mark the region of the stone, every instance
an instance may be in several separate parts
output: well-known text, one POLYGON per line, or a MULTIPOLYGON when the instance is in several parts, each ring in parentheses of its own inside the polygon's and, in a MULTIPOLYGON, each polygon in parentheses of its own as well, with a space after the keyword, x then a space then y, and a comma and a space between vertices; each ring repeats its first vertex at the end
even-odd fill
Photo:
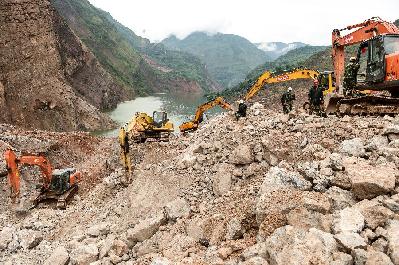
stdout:
POLYGON ((346 253, 340 252, 336 252, 332 254, 333 261, 329 264, 332 265, 351 265, 353 264, 353 260, 352 256, 346 253))
POLYGON ((313 227, 317 229, 321 230, 325 232, 330 232, 331 228, 331 222, 330 215, 324 215, 318 212, 311 211, 303 207, 299 207, 290 211, 286 216, 287 220, 287 224, 297 228, 301 228, 307 230, 313 227))
POLYGON ((113 234, 109 234, 106 239, 102 241, 101 246, 99 248, 99 259, 101 259, 106 256, 108 255, 109 251, 110 251, 112 246, 115 239, 115 236, 113 234))
POLYGON ((365 265, 394 265, 389 257, 385 254, 381 252, 377 251, 371 251, 367 252, 367 260, 365 263, 365 265))
POLYGON ((357 233, 363 230, 364 226, 364 217, 358 209, 351 207, 353 208, 348 207, 344 209, 335 214, 334 213, 333 225, 333 229, 334 233, 351 232, 353 232, 357 233))
POLYGON ((374 250, 379 251, 385 253, 387 252, 388 248, 388 244, 387 240, 386 240, 383 238, 378 238, 378 239, 374 241, 371 245, 372 246, 374 250))
POLYGON ((399 263, 399 221, 397 220, 390 220, 388 224, 386 229, 387 233, 388 247, 388 254, 395 265, 398 265, 399 263))
POLYGON ((161 225, 165 223, 166 220, 164 215, 162 214, 158 214, 157 216, 140 221, 133 229, 128 229, 127 234, 127 240, 133 245, 138 242, 141 242, 150 238, 156 233, 161 225))
POLYGON ((239 264, 243 265, 267 265, 269 264, 266 259, 265 259, 261 257, 253 257, 249 259, 242 263, 239 264))
POLYGON ((399 212, 399 203, 394 200, 390 198, 385 200, 384 199, 383 204, 384 206, 394 212, 397 213, 399 212))
POLYGON ((37 246, 43 239, 39 232, 31 230, 25 229, 24 230, 20 230, 18 233, 18 236, 20 240, 20 246, 24 249, 31 249, 37 246))
POLYGON ((345 168, 343 164, 343 159, 341 154, 336 153, 332 153, 329 157, 329 166, 330 166, 332 170, 337 171, 343 171, 345 168))
POLYGON ((187 216, 190 214, 190 206, 187 201, 183 198, 178 198, 173 201, 167 204, 164 209, 165 209, 166 217, 169 221, 175 222, 177 219, 182 217, 187 216))
POLYGON ((331 205, 329 200, 328 197, 321 193, 313 192, 305 192, 303 193, 302 202, 304 207, 310 210, 322 213, 323 214, 329 213, 331 209, 331 205))
POLYGON ((232 185, 232 174, 233 168, 231 168, 231 165, 223 163, 223 164, 219 165, 218 171, 216 173, 213 177, 212 180, 212 184, 213 190, 216 195, 220 196, 226 193, 231 189, 232 185))
POLYGON ((110 230, 110 224, 108 223, 101 223, 92 226, 87 230, 87 234, 93 237, 96 237, 108 234, 110 230))
POLYGON ((393 141, 399 139, 399 125, 393 124, 391 124, 384 128, 384 130, 382 134, 387 136, 389 140, 389 141, 393 141))
POLYGON ((373 136, 369 143, 366 147, 367 150, 372 151, 379 151, 383 149, 388 146, 389 142, 387 137, 383 135, 377 135, 373 136))
POLYGON ((249 247, 244 250, 243 251, 240 256, 241 260, 248 260, 254 257, 260 257, 267 258, 266 247, 266 246, 264 242, 262 243, 258 243, 249 247))
POLYGON ((150 264, 151 265, 172 265, 173 263, 168 259, 164 257, 157 257, 153 259, 152 260, 150 264))
POLYGON ((398 173, 397 169, 394 166, 390 167, 379 165, 375 166, 369 165, 366 161, 362 160, 352 161, 355 163, 347 163, 345 167, 351 180, 352 186, 352 191, 357 198, 361 200, 364 199, 371 199, 380 195, 386 194, 394 190, 395 186, 395 177, 398 173))
POLYGON ((328 189, 326 193, 325 193, 330 200, 333 212, 334 211, 341 210, 345 208, 350 207, 356 203, 356 201, 351 191, 344 190, 338 187, 330 187, 332 188, 328 189))
POLYGON ((236 164, 243 165, 252 163, 254 160, 254 155, 253 155, 251 147, 249 145, 241 144, 234 149, 229 158, 231 163, 234 164, 236 164))
POLYGON ((344 232, 336 235, 334 237, 340 245, 348 251, 359 248, 361 248, 365 249, 367 245, 365 241, 359 234, 351 232, 344 232))
POLYGON ((347 155, 352 156, 359 157, 363 157, 365 154, 365 148, 363 140, 360 138, 356 138, 349 140, 345 140, 341 143, 340 148, 340 152, 347 155))
POLYGON ((70 253, 70 263, 73 265, 88 265, 93 262, 95 262, 98 258, 99 252, 97 246, 94 244, 89 244, 87 245, 81 245, 75 249, 70 253))
POLYGON ((112 253, 119 257, 121 257, 126 254, 127 254, 129 249, 128 248, 127 244, 124 241, 117 239, 115 240, 114 240, 110 250, 112 253))
POLYGON ((17 230, 13 227, 5 227, 1 230, 0 235, 0 250, 8 249, 7 248, 8 244, 13 240, 13 236, 16 231, 17 230))
POLYGON ((50 256, 44 263, 44 265, 67 265, 69 261, 69 255, 65 247, 61 246, 54 250, 50 256))
POLYGON ((365 220, 366 226, 373 230, 380 226, 384 226, 388 219, 392 217, 394 213, 390 210, 380 205, 374 205, 376 206, 366 207, 360 210, 361 212, 365 218, 365 220))
POLYGON ((232 218, 228 223, 226 229, 226 239, 229 240, 235 240, 240 238, 243 234, 243 228, 241 224, 241 221, 237 218, 232 218))
POLYGON ((350 190, 352 186, 351 180, 347 173, 345 172, 335 172, 330 181, 331 185, 334 186, 347 190, 350 190))
POLYGON ((365 265, 365 264, 367 260, 367 252, 363 249, 353 249, 351 253, 352 256, 354 261, 354 265, 365 265))
POLYGON ((219 257, 224 260, 228 258, 233 252, 233 249, 230 247, 223 247, 219 249, 218 250, 217 252, 219 257))
POLYGON ((289 264, 294 265, 311 264, 317 260, 318 264, 329 264, 332 253, 336 252, 339 250, 336 242, 332 235, 313 228, 308 231, 295 228, 291 226, 285 226, 275 230, 273 234, 265 240, 267 254, 269 255, 269 260, 270 264, 281 265, 289 264))
POLYGON ((264 178, 262 185, 260 189, 260 194, 266 193, 266 192, 280 187, 289 188, 295 188, 301 190, 310 190, 312 186, 310 182, 304 179, 300 174, 296 172, 292 172, 280 167, 272 167, 267 173, 264 178))

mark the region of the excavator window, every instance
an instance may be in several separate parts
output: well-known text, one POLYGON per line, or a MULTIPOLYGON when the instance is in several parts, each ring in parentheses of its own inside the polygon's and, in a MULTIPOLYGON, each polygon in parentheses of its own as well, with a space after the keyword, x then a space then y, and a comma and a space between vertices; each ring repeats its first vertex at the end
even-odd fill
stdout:
POLYGON ((384 44, 385 52, 387 55, 399 52, 399 37, 395 36, 386 36, 384 39, 384 44))
POLYGON ((167 121, 167 113, 165 112, 154 111, 153 114, 153 122, 156 127, 162 127, 167 121))
POLYGON ((376 38, 369 40, 368 49, 369 47, 369 55, 366 72, 366 81, 369 82, 381 82, 384 80, 385 74, 385 57, 384 42, 382 37, 376 37, 376 38))

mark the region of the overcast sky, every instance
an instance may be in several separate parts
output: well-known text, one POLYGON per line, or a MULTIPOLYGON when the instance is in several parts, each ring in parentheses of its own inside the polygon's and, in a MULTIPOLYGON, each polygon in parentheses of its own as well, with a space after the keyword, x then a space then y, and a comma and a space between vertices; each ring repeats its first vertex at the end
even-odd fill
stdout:
POLYGON ((335 0, 331 1, 315 0, 277 0, 273 1, 263 0, 89 0, 93 5, 111 13, 114 18, 131 29, 138 35, 148 38, 152 41, 160 41, 171 34, 183 38, 193 31, 199 31, 218 32, 236 34, 244 37, 253 42, 268 42, 275 41, 290 42, 299 41, 315 45, 330 45, 331 31, 335 28, 342 28, 348 25, 361 22, 373 16, 380 16, 383 20, 393 21, 399 18, 399 0, 335 0))

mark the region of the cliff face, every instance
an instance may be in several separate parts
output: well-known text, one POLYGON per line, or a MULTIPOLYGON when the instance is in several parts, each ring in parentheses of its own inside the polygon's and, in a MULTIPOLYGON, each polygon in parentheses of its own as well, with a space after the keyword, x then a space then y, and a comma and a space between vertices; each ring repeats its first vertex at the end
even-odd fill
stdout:
POLYGON ((114 124, 110 118, 100 112, 98 108, 104 109, 112 107, 128 96, 124 89, 114 83, 112 79, 53 9, 48 0, 2 0, 0 7, 0 68, 0 121, 14 124, 29 129, 36 128, 61 131, 82 130, 95 130, 110 127, 114 124))

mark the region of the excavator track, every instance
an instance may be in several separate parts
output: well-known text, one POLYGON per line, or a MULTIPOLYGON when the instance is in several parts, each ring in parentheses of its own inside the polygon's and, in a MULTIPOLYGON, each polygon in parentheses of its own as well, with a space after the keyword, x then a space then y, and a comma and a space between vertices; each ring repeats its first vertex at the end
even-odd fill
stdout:
POLYGON ((382 96, 372 96, 371 95, 358 97, 340 99, 337 103, 336 108, 337 113, 343 115, 394 115, 399 114, 399 98, 386 97, 382 96))

